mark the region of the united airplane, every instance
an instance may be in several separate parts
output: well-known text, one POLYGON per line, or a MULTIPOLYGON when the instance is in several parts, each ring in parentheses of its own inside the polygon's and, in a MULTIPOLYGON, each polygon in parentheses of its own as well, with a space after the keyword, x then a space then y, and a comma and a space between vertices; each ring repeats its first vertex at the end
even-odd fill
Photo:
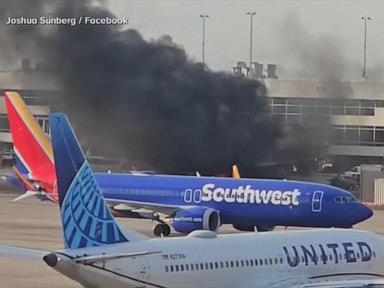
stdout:
POLYGON ((43 261, 50 267, 86 287, 145 288, 181 288, 208 287, 212 288, 289 287, 378 287, 384 284, 384 239, 373 233, 348 229, 324 229, 316 230, 218 235, 212 231, 195 231, 186 236, 178 238, 158 238, 150 239, 131 230, 123 231, 113 218, 104 200, 103 195, 66 118, 63 114, 51 114, 50 119, 51 132, 57 179, 58 196, 65 249, 57 251, 47 251, 1 245, 0 254, 5 256, 26 257, 43 261))
MULTIPOLYGON (((271 230, 275 226, 332 227, 351 227, 355 224, 372 216, 372 211, 354 198, 351 193, 332 186, 296 181, 252 179, 239 179, 239 171, 234 171, 235 179, 231 178, 133 174, 129 173, 96 173, 95 176, 105 198, 112 207, 115 215, 126 217, 138 217, 156 219, 159 223, 154 228, 155 235, 169 235, 172 227, 176 232, 187 233, 198 229, 217 231, 221 224, 232 224, 236 229, 244 231, 257 231, 271 230)), ((36 122, 18 94, 14 92, 6 92, 5 99, 17 162, 16 174, 19 180, 26 188, 27 192, 20 196, 16 200, 35 195, 41 198, 45 198, 57 203, 58 199, 54 158, 50 141, 36 122)), ((6 180, 15 182, 14 177, 7 175, 6 180)))

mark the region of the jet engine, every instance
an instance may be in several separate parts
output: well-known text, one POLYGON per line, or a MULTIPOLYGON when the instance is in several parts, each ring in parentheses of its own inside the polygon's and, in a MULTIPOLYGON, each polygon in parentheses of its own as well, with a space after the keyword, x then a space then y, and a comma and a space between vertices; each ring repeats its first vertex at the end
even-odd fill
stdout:
POLYGON ((170 218, 172 227, 178 232, 183 233, 189 233, 195 230, 204 230, 217 231, 221 224, 219 212, 211 208, 203 207, 193 207, 176 211, 170 218))

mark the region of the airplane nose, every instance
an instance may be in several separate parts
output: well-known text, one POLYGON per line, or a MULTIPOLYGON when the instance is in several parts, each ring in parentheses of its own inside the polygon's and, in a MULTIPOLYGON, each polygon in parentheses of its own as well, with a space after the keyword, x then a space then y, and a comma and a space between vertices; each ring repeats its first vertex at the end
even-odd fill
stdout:
POLYGON ((361 217, 359 221, 359 222, 369 219, 373 214, 373 213, 372 209, 371 209, 363 204, 361 204, 361 208, 360 211, 361 209, 360 216, 361 217))

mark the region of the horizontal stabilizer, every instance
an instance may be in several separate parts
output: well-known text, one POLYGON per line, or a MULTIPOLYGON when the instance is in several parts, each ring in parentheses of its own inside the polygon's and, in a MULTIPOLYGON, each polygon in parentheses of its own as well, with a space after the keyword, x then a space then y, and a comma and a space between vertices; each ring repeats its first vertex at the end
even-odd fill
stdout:
POLYGON ((88 256, 76 258, 75 261, 78 263, 86 264, 90 264, 96 262, 100 262, 115 259, 133 257, 149 255, 155 254, 162 253, 162 251, 146 251, 142 252, 126 253, 116 254, 102 255, 88 256))
POLYGON ((0 254, 1 256, 27 259, 36 260, 42 260, 44 256, 45 256, 51 253, 48 251, 34 249, 24 248, 12 246, 4 245, 0 245, 0 254))
POLYGON ((16 202, 27 199, 27 198, 41 196, 45 196, 49 195, 45 192, 41 191, 31 191, 29 190, 27 191, 21 195, 12 200, 12 202, 16 202))

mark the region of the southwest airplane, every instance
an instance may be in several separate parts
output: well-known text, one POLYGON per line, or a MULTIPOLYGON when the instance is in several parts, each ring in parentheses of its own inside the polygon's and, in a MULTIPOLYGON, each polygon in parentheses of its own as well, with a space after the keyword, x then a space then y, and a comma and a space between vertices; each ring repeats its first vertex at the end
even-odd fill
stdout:
MULTIPOLYGON (((199 229, 215 231, 223 224, 232 224, 236 229, 244 231, 271 230, 274 226, 333 227, 345 228, 371 217, 372 211, 358 201, 348 192, 332 186, 298 181, 204 177, 157 175, 136 175, 128 173, 96 173, 95 176, 105 198, 118 216, 150 218, 161 222, 154 227, 155 235, 170 235, 170 227, 157 213, 168 215, 166 219, 176 232, 187 233, 199 229)), ((17 200, 33 195, 58 202, 55 167, 51 143, 31 114, 18 94, 14 92, 6 92, 5 99, 17 162, 16 176, 26 188, 27 192, 16 199, 17 200)), ((14 181, 15 176, 6 176, 8 182, 14 181)))
POLYGON ((57 179, 58 196, 65 249, 58 251, 46 251, 1 245, 0 254, 5 256, 26 257, 42 261, 57 271, 86 287, 143 288, 192 288, 199 287, 220 288, 281 287, 381 287, 384 283, 384 238, 369 232, 338 229, 321 229, 317 230, 217 235, 212 231, 195 231, 184 237, 174 238, 159 238, 149 239, 131 230, 122 231, 112 216, 104 200, 103 195, 68 122, 64 114, 50 114, 50 124, 57 179))

